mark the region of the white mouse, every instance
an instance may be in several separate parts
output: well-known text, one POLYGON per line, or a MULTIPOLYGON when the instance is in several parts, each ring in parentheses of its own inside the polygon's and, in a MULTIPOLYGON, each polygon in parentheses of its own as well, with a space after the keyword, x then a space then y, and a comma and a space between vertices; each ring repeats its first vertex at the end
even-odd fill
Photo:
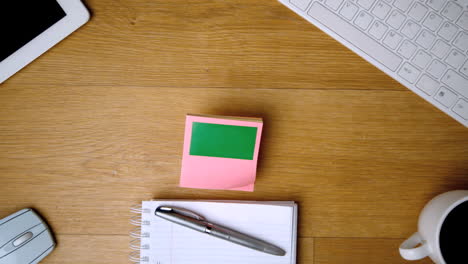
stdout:
POLYGON ((45 222, 31 209, 24 209, 15 213, 0 220, 0 264, 34 264, 38 263, 50 253, 55 247, 55 243, 50 230, 45 222))

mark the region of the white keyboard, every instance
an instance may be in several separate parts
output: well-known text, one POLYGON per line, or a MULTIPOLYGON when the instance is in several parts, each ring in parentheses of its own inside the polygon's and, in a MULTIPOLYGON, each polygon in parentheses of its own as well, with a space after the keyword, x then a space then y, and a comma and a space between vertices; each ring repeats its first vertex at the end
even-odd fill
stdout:
POLYGON ((278 0, 322 30, 398 81, 464 125, 468 128, 468 0, 278 0))

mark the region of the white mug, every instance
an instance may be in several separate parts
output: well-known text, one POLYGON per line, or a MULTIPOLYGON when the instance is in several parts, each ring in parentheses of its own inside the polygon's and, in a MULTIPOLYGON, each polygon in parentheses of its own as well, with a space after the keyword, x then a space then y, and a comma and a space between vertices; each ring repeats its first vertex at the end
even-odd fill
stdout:
POLYGON ((401 256, 405 259, 410 260, 417 260, 426 257, 430 257, 436 264, 447 264, 444 259, 440 250, 439 237, 442 225, 448 214, 458 205, 468 200, 468 190, 457 190, 444 193, 437 196, 428 203, 426 205, 419 216, 418 231, 400 245, 399 251, 401 256))

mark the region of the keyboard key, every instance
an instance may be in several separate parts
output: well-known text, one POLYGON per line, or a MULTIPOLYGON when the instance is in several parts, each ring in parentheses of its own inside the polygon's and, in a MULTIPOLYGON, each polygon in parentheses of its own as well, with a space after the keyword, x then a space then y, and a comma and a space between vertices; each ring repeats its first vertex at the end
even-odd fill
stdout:
POLYGON ((441 28, 439 30, 438 35, 448 41, 451 41, 457 32, 458 30, 458 28, 454 25, 448 22, 445 22, 441 28))
POLYGON ((326 5, 335 10, 337 10, 343 1, 344 0, 326 0, 326 5))
POLYGON ((291 3, 298 8, 305 11, 310 3, 312 1, 310 0, 290 0, 291 3))
POLYGON ((443 10, 442 13, 442 15, 449 19, 453 21, 454 20, 458 18, 462 12, 462 7, 457 4, 453 2, 449 2, 443 10))
POLYGON ((361 11, 358 15, 354 22, 357 26, 364 30, 366 30, 372 21, 373 19, 373 17, 367 13, 363 11, 361 11))
POLYGON ((450 69, 447 72, 443 77, 441 81, 449 87, 462 95, 468 98, 468 79, 465 78, 456 72, 450 69))
POLYGON ((410 16, 416 20, 416 21, 420 21, 426 14, 428 10, 428 8, 417 2, 412 6, 412 7, 409 12, 409 16, 410 16))
POLYGON ((426 30, 423 30, 419 35, 416 40, 416 43, 427 49, 432 45, 435 39, 435 35, 430 32, 426 30))
POLYGON ((413 21, 409 20, 408 20, 403 27, 401 31, 404 35, 411 39, 414 38, 421 28, 422 27, 413 21))
POLYGON ((441 88, 436 94, 434 97, 436 100, 442 104, 447 107, 450 107, 456 102, 458 95, 445 87, 441 87, 441 88))
POLYGON ((429 67, 428 66, 427 72, 431 75, 437 79, 439 79, 443 74, 446 69, 446 65, 441 62, 437 60, 433 60, 429 67))
POLYGON ((439 11, 443 6, 446 2, 446 0, 429 0, 427 3, 429 7, 433 8, 434 10, 439 11))
POLYGON ((413 55, 416 50, 417 47, 414 44, 407 40, 405 40, 399 48, 398 51, 399 54, 408 59, 413 55))
POLYGON ((457 22, 457 26, 458 25, 463 28, 463 29, 468 30, 468 11, 465 11, 462 15, 457 22))
POLYGON ((424 74, 421 78, 416 84, 416 87, 423 91, 427 94, 431 96, 436 92, 439 87, 439 83, 428 76, 424 74))
POLYGON ((420 73, 420 71, 410 64, 409 63, 405 63, 399 71, 398 74, 404 79, 411 83, 414 83, 417 79, 420 73))
POLYGON ((450 82, 450 77, 444 77, 450 72, 461 77, 463 81, 459 88, 467 86, 468 78, 468 48, 464 49, 465 37, 462 33, 468 34, 465 24, 465 12, 468 12, 468 0, 339 0, 341 4, 333 6, 334 0, 280 0, 299 14, 308 17, 311 22, 379 68, 383 70, 438 107, 468 127, 468 119, 461 118, 453 109, 461 99, 468 109, 468 99, 463 96, 451 86, 457 86, 457 81, 450 82), (453 14, 456 6, 463 6, 462 10, 457 17, 453 14), (382 12, 382 7, 390 6, 390 10, 382 12), (296 7, 299 2, 304 3, 300 8, 296 7))
POLYGON ((364 8, 368 10, 369 10, 375 1, 376 0, 358 0, 357 3, 364 8))
POLYGON ((449 51, 451 46, 439 39, 439 41, 438 39, 432 48, 431 51, 432 54, 439 58, 443 58, 448 52, 449 51))
POLYGON ((429 54, 422 50, 419 50, 415 56, 412 61, 415 65, 423 69, 431 62, 432 58, 429 54))
POLYGON ((386 36, 383 41, 383 43, 392 49, 396 49, 400 42, 402 41, 403 37, 394 31, 392 29, 386 36))
POLYGON ((369 31, 369 34, 373 36, 377 39, 381 39, 383 35, 384 35, 388 28, 387 26, 380 22, 379 21, 375 21, 371 27, 369 31))
POLYGON ((464 100, 465 99, 460 99, 454 107, 453 106, 453 111, 459 115, 463 118, 467 120, 468 120, 468 101, 464 100))
POLYGON ((400 57, 393 53, 371 38, 348 23, 343 19, 327 9, 318 2, 314 2, 311 7, 308 14, 319 22, 332 28, 334 32, 351 43, 356 47, 359 47, 360 50, 384 66, 393 71, 397 70, 402 61, 400 57))
POLYGON ((460 72, 466 76, 467 78, 468 76, 468 61, 466 61, 460 70, 460 72))
POLYGON ((387 22, 390 26, 398 30, 406 19, 406 16, 404 15, 400 12, 396 10, 394 10, 389 17, 388 16, 387 22))
POLYGON ((468 33, 466 32, 460 32, 456 38, 453 43, 456 47, 460 48, 462 51, 466 52, 468 49, 468 33))
POLYGON ((403 11, 404 12, 408 9, 412 2, 413 1, 407 0, 395 0, 395 2, 393 4, 395 7, 403 11))
POLYGON ((448 64, 456 69, 457 69, 462 65, 465 60, 466 56, 462 54, 462 53, 456 50, 452 50, 447 57, 445 61, 448 64))
POLYGON ((344 16, 346 19, 351 20, 355 15, 359 9, 357 6, 347 1, 343 6, 340 12, 340 14, 344 16))
POLYGON ((423 25, 430 29, 430 30, 435 31, 438 29, 443 20, 440 16, 432 12, 426 17, 426 18, 423 23, 423 25))
POLYGON ((372 12, 375 16, 381 19, 384 19, 388 14, 391 10, 391 6, 381 1, 379 1, 375 6, 372 12))

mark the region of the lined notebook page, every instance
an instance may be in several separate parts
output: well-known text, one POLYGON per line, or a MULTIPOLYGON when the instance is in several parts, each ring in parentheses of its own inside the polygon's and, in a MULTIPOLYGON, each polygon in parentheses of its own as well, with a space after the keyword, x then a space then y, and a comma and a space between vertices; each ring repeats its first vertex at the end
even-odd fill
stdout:
POLYGON ((294 203, 280 203, 276 205, 269 203, 250 204, 244 203, 220 202, 176 201, 144 201, 142 205, 146 212, 142 216, 142 220, 150 225, 142 225, 142 232, 150 237, 142 237, 141 245, 148 245, 150 249, 142 250, 141 256, 148 256, 151 264, 217 264, 222 263, 231 264, 291 264, 295 263, 296 241, 296 212, 294 203), (282 248, 287 252, 285 256, 275 256, 240 246, 172 223, 154 215, 155 210, 159 205, 173 206, 191 210, 203 216, 210 222, 221 225, 266 241, 282 248))

